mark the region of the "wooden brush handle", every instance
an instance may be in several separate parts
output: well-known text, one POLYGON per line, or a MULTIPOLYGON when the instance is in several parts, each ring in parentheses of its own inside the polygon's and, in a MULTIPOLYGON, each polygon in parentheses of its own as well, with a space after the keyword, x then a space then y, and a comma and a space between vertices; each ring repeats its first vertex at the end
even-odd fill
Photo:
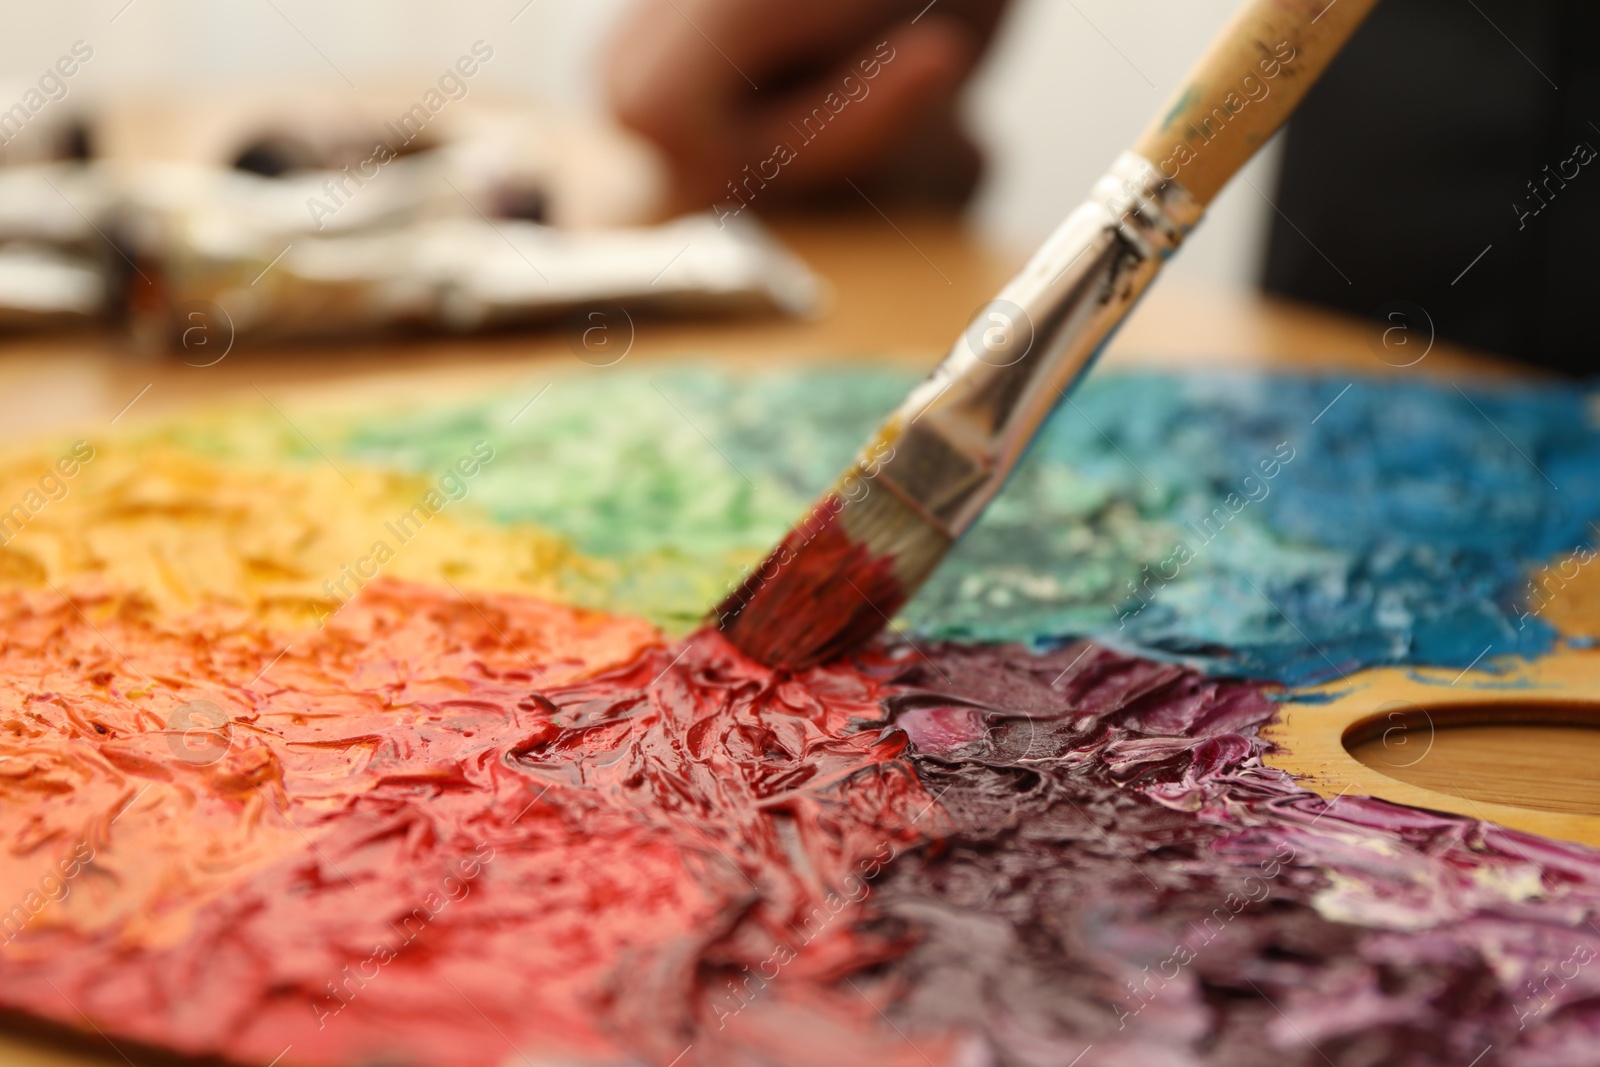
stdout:
POLYGON ((1287 118, 1378 0, 1250 0, 1235 15, 1184 80, 1183 85, 1136 143, 1133 149, 1202 202, 1207 204, 1287 118))

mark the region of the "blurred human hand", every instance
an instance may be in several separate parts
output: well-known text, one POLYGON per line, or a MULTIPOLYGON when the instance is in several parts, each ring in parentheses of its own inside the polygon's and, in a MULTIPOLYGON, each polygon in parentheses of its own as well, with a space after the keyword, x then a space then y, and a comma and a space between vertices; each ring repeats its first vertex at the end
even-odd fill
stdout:
POLYGON ((743 186, 762 205, 834 191, 846 177, 873 189, 951 200, 964 198, 978 178, 979 156, 955 119, 956 94, 989 43, 1007 0, 765 0, 638 0, 611 42, 605 65, 606 92, 620 120, 659 146, 674 172, 673 209, 697 210, 732 201, 735 187, 759 170, 767 180, 743 186))

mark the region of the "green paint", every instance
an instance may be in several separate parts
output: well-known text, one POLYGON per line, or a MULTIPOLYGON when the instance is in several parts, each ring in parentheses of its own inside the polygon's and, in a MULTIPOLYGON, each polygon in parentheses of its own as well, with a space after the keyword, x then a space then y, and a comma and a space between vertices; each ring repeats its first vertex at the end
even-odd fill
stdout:
POLYGON ((1178 117, 1196 103, 1199 98, 1199 92, 1197 87, 1192 85, 1187 87, 1174 105, 1164 117, 1162 123, 1163 132, 1167 131, 1178 117))
MULTIPOLYGON (((1460 395, 1419 383, 1351 384, 1304 377, 1231 375, 1095 375, 1050 423, 1007 487, 903 614, 914 630, 930 637, 1048 642, 1070 634, 1099 634, 1131 647, 1183 655, 1212 667, 1295 680, 1329 676, 1360 663, 1405 662, 1464 665, 1482 652, 1539 651, 1552 636, 1536 619, 1519 628, 1515 615, 1525 566, 1579 545, 1600 507, 1600 434, 1588 427, 1580 393, 1549 388, 1474 398, 1564 490, 1557 495, 1460 395), (1281 446, 1295 450, 1260 495, 1225 518, 1210 538, 1193 525, 1261 481, 1258 466, 1281 446), (1183 543, 1194 553, 1170 579, 1147 583, 1183 543)), ((560 535, 601 566, 577 568, 562 580, 563 593, 576 603, 643 616, 676 633, 693 627, 732 582, 778 540, 916 381, 907 372, 879 367, 736 374, 707 369, 609 370, 560 376, 531 408, 525 405, 545 382, 403 408, 317 416, 296 414, 297 425, 340 464, 432 474, 483 438, 496 448, 496 460, 476 477, 456 519, 537 526, 560 535)), ((260 405, 254 416, 188 420, 167 432, 200 452, 249 461, 323 462, 277 413, 260 405)))

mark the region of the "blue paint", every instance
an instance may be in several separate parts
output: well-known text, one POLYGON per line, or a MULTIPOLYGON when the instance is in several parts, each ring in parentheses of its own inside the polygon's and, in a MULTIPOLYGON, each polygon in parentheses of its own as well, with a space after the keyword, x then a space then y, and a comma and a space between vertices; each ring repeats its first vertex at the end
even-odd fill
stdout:
POLYGON ((1507 654, 1536 655, 1550 649, 1555 634, 1541 619, 1519 619, 1529 566, 1595 540, 1588 523, 1600 513, 1600 440, 1584 392, 1568 386, 1503 387, 1494 394, 1414 381, 1371 379, 1338 378, 1144 374, 1096 377, 1075 396, 1084 416, 1060 411, 1010 488, 906 613, 924 635, 1055 642, 1069 634, 1105 634, 1122 646, 1297 685, 1326 680, 1370 664, 1409 663, 1458 668, 1507 654), (1211 512, 1276 446, 1288 442, 1296 457, 1206 545, 1186 525, 1211 512), (1125 590, 1183 541, 1196 558, 1121 623, 1116 605, 1139 605, 1125 590))

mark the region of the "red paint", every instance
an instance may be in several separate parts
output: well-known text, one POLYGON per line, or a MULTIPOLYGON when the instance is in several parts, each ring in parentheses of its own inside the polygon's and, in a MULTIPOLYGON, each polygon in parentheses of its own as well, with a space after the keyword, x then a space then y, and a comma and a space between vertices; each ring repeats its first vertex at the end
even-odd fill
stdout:
POLYGON ((955 753, 964 746, 983 741, 988 737, 989 730, 984 713, 977 708, 967 707, 928 707, 910 709, 897 716, 896 725, 906 733, 917 752, 925 754, 949 755, 955 753))
POLYGON ((719 626, 737 646, 761 662, 777 667, 802 668, 829 661, 862 646, 885 627, 907 598, 895 576, 892 557, 875 556, 847 532, 841 518, 849 503, 830 492, 724 602, 714 612, 719 626))
POLYGON ((342 1064, 497 1065, 516 1058, 669 1062, 693 1042, 681 1066, 747 1060, 749 1048, 835 1034, 841 1062, 923 1062, 880 1023, 860 968, 904 949, 855 928, 878 869, 942 818, 900 755, 905 735, 884 732, 887 661, 775 674, 737 652, 713 631, 664 648, 643 624, 502 595, 463 602, 453 594, 383 580, 372 584, 325 630, 300 637, 254 685, 287 640, 226 609, 206 609, 177 630, 126 601, 10 596, 0 601, 7 642, 0 654, 0 795, 5 800, 6 891, 16 898, 84 837, 95 856, 2 950, 0 1005, 83 1029, 87 1018, 113 1038, 247 1063, 342 1064), (161 727, 176 707, 202 696, 228 711, 231 747, 203 767, 183 759, 161 727))

